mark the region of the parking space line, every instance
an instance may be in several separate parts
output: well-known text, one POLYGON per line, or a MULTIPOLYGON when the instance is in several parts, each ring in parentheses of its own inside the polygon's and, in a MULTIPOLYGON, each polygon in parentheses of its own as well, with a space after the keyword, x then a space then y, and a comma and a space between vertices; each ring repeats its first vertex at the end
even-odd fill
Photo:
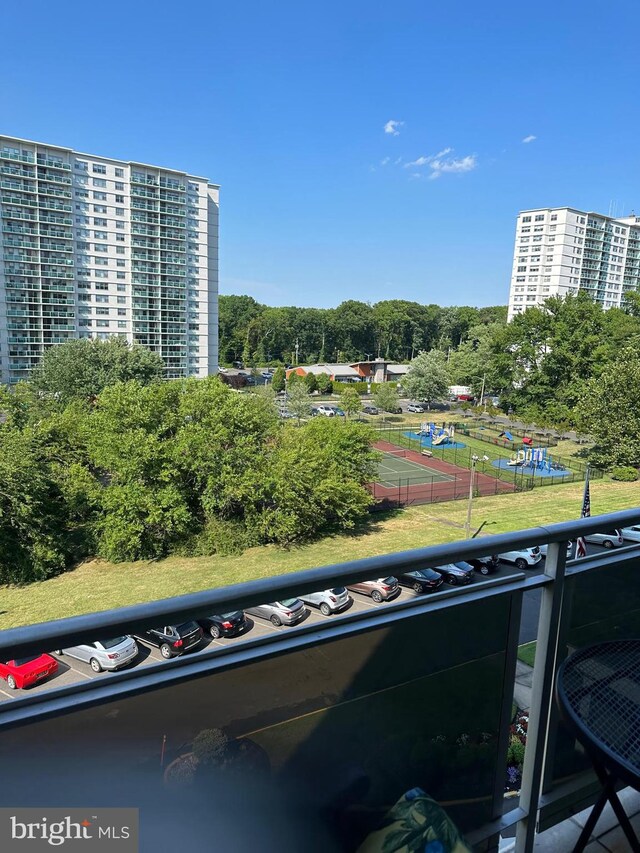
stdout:
POLYGON ((4 689, 0 688, 0 692, 9 698, 14 698, 14 694, 6 691, 4 689))
MULTIPOLYGON (((73 672, 81 675, 90 680, 94 677, 81 670, 76 669, 73 665, 66 661, 65 660, 65 664, 69 667, 69 670, 73 672)), ((96 675, 98 674, 97 672, 96 675)))

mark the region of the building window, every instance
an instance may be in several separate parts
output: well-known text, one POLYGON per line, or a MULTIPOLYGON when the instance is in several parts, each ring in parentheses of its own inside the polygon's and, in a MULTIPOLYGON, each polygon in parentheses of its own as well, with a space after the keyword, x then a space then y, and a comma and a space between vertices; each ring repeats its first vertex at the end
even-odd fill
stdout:
POLYGON ((122 208, 116 208, 115 210, 115 214, 118 216, 124 216, 124 209, 122 208))
POLYGON ((522 218, 522 222, 524 223, 531 222, 531 216, 525 216, 522 218))
POLYGON ((541 221, 544 221, 544 217, 545 218, 543 214, 540 214, 535 216, 535 220, 533 220, 537 222, 541 221))
POLYGON ((125 240, 125 236, 123 235, 116 235, 116 241, 120 241, 124 242, 125 240))
MULTIPOLYGON (((108 223, 106 219, 102 218, 98 218, 94 217, 93 220, 93 224, 99 226, 106 227, 108 223)), ((88 218, 87 221, 88 223, 88 218)))
POLYGON ((126 313, 126 309, 122 308, 118 308, 117 310, 118 316, 125 317, 127 312, 126 313))
POLYGON ((103 164, 95 164, 95 162, 92 166, 92 172, 98 174, 106 174, 106 166, 103 164))
POLYGON ((517 278, 516 276, 516 281, 519 282, 523 282, 525 281, 525 277, 523 276, 518 276, 517 278))
MULTIPOLYGON (((117 279, 121 280, 126 278, 126 274, 122 272, 117 272, 116 275, 117 279)), ((118 289, 120 289, 124 290, 126 286, 122 285, 118 285, 118 289)))
POLYGON ((124 169, 122 168, 116 167, 115 170, 115 177, 124 177, 124 169))
POLYGON ((94 251, 97 251, 105 253, 108 251, 108 246, 103 244, 94 244, 94 251))
POLYGON ((116 247, 116 253, 119 254, 125 254, 125 248, 123 247, 118 247, 120 246, 116 247))
POLYGON ((557 221, 558 217, 558 215, 556 214, 551 214, 550 219, 552 221, 557 221))
POLYGON ((107 213, 107 207, 103 205, 93 205, 93 211, 97 213, 107 213))
POLYGON ((118 259, 116 262, 116 266, 119 267, 125 267, 126 265, 125 261, 123 260, 118 259))
POLYGON ((103 192, 94 191, 93 196, 94 200, 105 201, 107 200, 107 194, 103 192))
POLYGON ((108 290, 109 285, 108 284, 108 283, 101 282, 97 282, 96 284, 95 282, 95 289, 98 290, 108 290))
MULTIPOLYGON (((120 304, 126 304, 126 297, 122 296, 118 296, 117 299, 117 303, 120 304)), ((120 288, 120 286, 117 287, 120 288)))
POLYGON ((122 195, 115 195, 115 200, 116 204, 124 204, 124 196, 122 195))
POLYGON ((94 300, 98 303, 108 303, 109 301, 109 296, 107 295, 97 295, 94 300))
POLYGON ((526 265, 524 266, 520 266, 517 268, 517 272, 526 272, 526 265))
POLYGON ((97 320, 96 323, 97 327, 99 327, 104 328, 109 326, 109 321, 107 320, 97 320))
POLYGON ((118 328, 125 329, 126 329, 127 323, 126 325, 126 321, 118 321, 118 328))
POLYGON ((117 220, 115 224, 117 229, 124 229, 125 225, 125 223, 117 220))

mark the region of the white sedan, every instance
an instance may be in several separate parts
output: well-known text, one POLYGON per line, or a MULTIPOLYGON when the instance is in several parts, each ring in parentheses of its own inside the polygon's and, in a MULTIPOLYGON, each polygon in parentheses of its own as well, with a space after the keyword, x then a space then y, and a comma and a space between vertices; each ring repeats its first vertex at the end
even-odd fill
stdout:
POLYGON ((621 532, 623 539, 629 541, 629 542, 640 543, 640 525, 636 525, 630 527, 621 529, 620 533, 621 532))

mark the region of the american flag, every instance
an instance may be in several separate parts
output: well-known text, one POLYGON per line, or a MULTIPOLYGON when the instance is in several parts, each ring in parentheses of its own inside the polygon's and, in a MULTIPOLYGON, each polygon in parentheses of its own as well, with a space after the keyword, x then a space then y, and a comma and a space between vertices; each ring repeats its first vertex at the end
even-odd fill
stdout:
MULTIPOLYGON (((591 511, 589 476, 589 468, 587 467, 581 517, 590 517, 591 511)), ((587 554, 585 541, 583 537, 578 537, 577 541, 576 556, 577 559, 585 557, 587 554)))

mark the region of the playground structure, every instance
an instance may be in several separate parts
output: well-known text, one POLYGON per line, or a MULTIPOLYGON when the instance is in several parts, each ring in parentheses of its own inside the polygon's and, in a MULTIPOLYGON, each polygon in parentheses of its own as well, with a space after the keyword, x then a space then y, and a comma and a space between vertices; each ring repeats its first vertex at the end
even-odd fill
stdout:
POLYGON ((543 472, 562 471, 566 470, 565 466, 557 462, 554 462, 552 458, 548 453, 547 448, 541 447, 536 448, 529 446, 518 451, 517 454, 509 459, 508 465, 512 467, 522 467, 543 472))
POLYGON ((421 437, 427 437, 431 446, 436 446, 454 443, 455 437, 455 429, 453 425, 447 429, 432 423, 423 422, 416 434, 421 437))

